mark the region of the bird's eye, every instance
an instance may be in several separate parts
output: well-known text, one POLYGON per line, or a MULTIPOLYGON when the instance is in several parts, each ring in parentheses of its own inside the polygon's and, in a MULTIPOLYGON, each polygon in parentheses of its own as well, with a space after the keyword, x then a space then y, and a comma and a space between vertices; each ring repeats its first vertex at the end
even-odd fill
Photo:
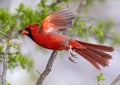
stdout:
POLYGON ((26 31, 31 32, 31 28, 25 28, 26 31))
POLYGON ((31 28, 25 28, 26 32, 27 31, 30 35, 32 30, 31 29, 31 28))

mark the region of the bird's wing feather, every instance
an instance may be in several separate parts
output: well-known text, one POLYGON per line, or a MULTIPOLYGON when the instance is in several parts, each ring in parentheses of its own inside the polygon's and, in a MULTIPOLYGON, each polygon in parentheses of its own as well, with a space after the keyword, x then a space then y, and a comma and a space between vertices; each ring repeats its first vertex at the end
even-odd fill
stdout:
POLYGON ((72 20, 75 19, 76 15, 76 14, 72 12, 68 9, 64 9, 66 10, 61 10, 53 13, 46 17, 42 22, 42 27, 41 27, 44 32, 50 32, 60 30, 66 29, 71 27, 72 23, 72 20))

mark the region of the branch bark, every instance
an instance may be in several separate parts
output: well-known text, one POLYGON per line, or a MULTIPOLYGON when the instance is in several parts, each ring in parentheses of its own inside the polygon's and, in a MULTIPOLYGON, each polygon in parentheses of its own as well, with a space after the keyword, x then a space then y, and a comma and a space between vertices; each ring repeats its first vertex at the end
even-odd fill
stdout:
MULTIPOLYGON (((10 52, 8 53, 9 55, 14 54, 19 54, 19 52, 11 53, 10 52)), ((0 52, 0 55, 5 55, 5 53, 4 52, 0 52)))
MULTIPOLYGON (((0 76, 0 82, 1 80, 0 85, 6 85, 6 80, 7 66, 7 58, 9 54, 10 45, 8 44, 7 44, 4 56, 3 57, 3 62, 2 60, 3 64, 2 67, 3 65, 2 70, 2 72, 0 76)), ((11 40, 12 36, 13 28, 11 26, 11 29, 7 36, 7 41, 11 40)))
POLYGON ((86 3, 86 0, 81 0, 81 2, 77 9, 76 10, 77 16, 78 16, 84 7, 86 3))
POLYGON ((52 67, 53 64, 55 60, 57 55, 57 51, 53 51, 49 59, 45 69, 42 73, 37 81, 36 85, 42 85, 45 78, 49 73, 51 71, 52 67))
POLYGON ((120 81, 120 75, 118 75, 117 78, 115 78, 111 84, 111 85, 115 85, 119 82, 117 81, 120 81))
MULTIPOLYGON (((49 74, 52 68, 53 64, 55 60, 57 55, 57 51, 53 51, 48 61, 48 62, 45 68, 45 70, 41 74, 40 77, 38 78, 36 85, 42 85, 44 80, 48 74, 49 74)), ((82 10, 86 2, 86 0, 81 0, 81 2, 76 11, 77 17, 82 10)), ((69 30, 64 30, 64 32, 63 33, 64 35, 68 35, 68 32, 69 30)), ((59 1, 59 0, 56 1, 59 1)), ((60 1, 61 1, 61 0, 60 1)))

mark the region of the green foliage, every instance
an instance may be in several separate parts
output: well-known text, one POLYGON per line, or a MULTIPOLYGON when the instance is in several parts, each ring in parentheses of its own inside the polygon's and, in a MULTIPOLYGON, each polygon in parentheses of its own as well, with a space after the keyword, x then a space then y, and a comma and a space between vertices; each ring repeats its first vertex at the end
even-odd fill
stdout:
POLYGON ((16 15, 16 19, 17 17, 20 22, 20 26, 23 30, 25 26, 29 24, 35 23, 39 23, 40 22, 40 18, 39 20, 38 15, 39 17, 38 12, 34 12, 33 9, 29 8, 31 7, 25 8, 24 4, 21 3, 19 6, 19 8, 17 8, 17 12, 18 12, 16 15))
POLYGON ((86 8, 87 8, 95 1, 92 0, 86 0, 86 8))
MULTIPOLYGON (((110 34, 113 35, 111 32, 112 26, 113 28, 114 22, 111 20, 105 21, 101 20, 103 21, 99 20, 96 22, 97 33, 95 33, 99 36, 95 37, 98 39, 99 43, 103 43, 109 39, 111 39, 106 37, 110 34), (108 33, 109 33, 109 34, 108 35, 108 33), (106 38, 107 38, 107 39, 106 40, 106 38)), ((114 42, 113 39, 112 42, 114 42)), ((96 32, 96 31, 95 30, 95 32, 96 32)))
POLYGON ((10 29, 11 26, 14 26, 15 27, 16 26, 16 21, 13 15, 12 15, 9 13, 6 10, 3 9, 0 9, 0 23, 1 25, 0 25, 0 29, 3 30, 5 33, 8 33, 10 29), (5 29, 3 29, 4 27, 5 29), (2 28, 2 29, 1 28, 2 28))
MULTIPOLYGON (((0 53, 2 53, 4 46, 2 45, 0 45, 0 53)), ((1 54, 0 57, 0 63, 1 65, 2 58, 1 54)))
POLYGON ((119 35, 117 38, 116 34, 112 33, 111 31, 114 25, 113 19, 112 21, 111 19, 106 21, 101 20, 95 21, 97 22, 93 24, 95 25, 90 25, 86 23, 88 22, 84 21, 83 20, 82 22, 80 17, 77 17, 73 24, 72 29, 70 31, 70 35, 74 35, 79 36, 82 38, 89 40, 90 37, 94 37, 99 43, 103 43, 107 41, 108 40, 109 41, 110 39, 111 43, 117 42, 115 43, 118 44, 119 44, 119 37, 118 39, 119 35))
POLYGON ((115 33, 113 37, 114 40, 113 40, 112 44, 115 45, 116 45, 116 43, 120 44, 120 34, 119 33, 115 33))
POLYGON ((85 38, 87 31, 87 29, 90 27, 88 27, 86 22, 84 21, 80 22, 80 17, 76 18, 76 19, 73 24, 72 27, 71 31, 70 29, 70 33, 71 35, 75 34, 79 36, 83 36, 82 37, 84 36, 85 38))
POLYGON ((6 85, 13 85, 11 83, 7 81, 6 85))
POLYGON ((3 50, 4 46, 0 45, 0 52, 3 50))
MULTIPOLYGON (((71 35, 75 34, 79 36, 85 38, 83 37, 88 38, 93 36, 94 33, 95 35, 96 36, 102 38, 104 36, 103 31, 103 30, 100 26, 98 22, 96 25, 97 26, 94 26, 90 25, 92 26, 89 25, 84 21, 81 22, 80 20, 81 20, 79 16, 74 22, 72 28, 70 32, 71 35)), ((103 26, 102 24, 101 26, 103 26)))
POLYGON ((100 73, 97 77, 98 84, 101 80, 102 81, 106 79, 103 77, 103 73, 100 73))
POLYGON ((95 34, 96 33, 97 36, 102 37, 103 37, 103 31, 101 29, 93 27, 92 25, 90 28, 91 32, 92 30, 95 34))
MULTIPOLYGON (((93 0, 86 0, 86 8, 85 6, 86 9, 90 6, 96 1, 93 0)), ((105 2, 107 0, 95 0, 101 3, 105 2)))
POLYGON ((24 56, 20 54, 12 54, 14 55, 9 55, 8 58, 8 67, 10 68, 14 68, 14 67, 19 65, 24 69, 28 68, 26 69, 30 70, 33 69, 33 59, 29 57, 29 58, 24 56))
POLYGON ((64 2, 68 2, 70 0, 63 0, 64 2))
POLYGON ((101 20, 97 21, 96 26, 97 24, 98 29, 101 29, 107 31, 105 30, 110 31, 111 30, 114 24, 113 20, 109 19, 111 20, 105 21, 101 20))
POLYGON ((41 3, 37 3, 39 4, 35 7, 39 10, 35 10, 30 7, 25 7, 23 3, 22 2, 19 6, 19 8, 17 8, 17 12, 19 13, 16 14, 16 18, 20 21, 20 27, 23 29, 26 25, 31 24, 39 23, 40 24, 45 17, 52 12, 57 10, 60 8, 58 6, 53 3, 49 6, 46 4, 46 0, 42 0, 41 3))

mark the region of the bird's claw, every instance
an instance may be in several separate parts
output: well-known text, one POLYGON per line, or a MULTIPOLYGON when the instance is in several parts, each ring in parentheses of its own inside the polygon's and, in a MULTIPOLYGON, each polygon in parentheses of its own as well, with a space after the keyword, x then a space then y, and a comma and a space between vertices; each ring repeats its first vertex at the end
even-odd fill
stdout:
POLYGON ((70 54, 73 58, 77 58, 79 57, 75 57, 77 56, 71 52, 70 54))
POLYGON ((72 58, 74 57, 68 57, 69 60, 74 63, 78 63, 72 58))
POLYGON ((74 60, 77 58, 75 54, 73 54, 73 51, 71 45, 70 46, 69 53, 69 57, 68 58, 71 62, 76 63, 78 63, 74 60))

